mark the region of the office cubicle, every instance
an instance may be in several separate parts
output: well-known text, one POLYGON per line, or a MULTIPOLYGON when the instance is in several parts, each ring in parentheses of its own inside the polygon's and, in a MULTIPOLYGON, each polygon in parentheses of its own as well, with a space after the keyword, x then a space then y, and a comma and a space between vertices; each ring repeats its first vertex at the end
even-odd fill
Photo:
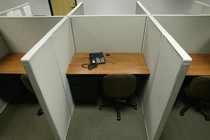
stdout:
MULTIPOLYGON (((1 17, 0 20, 0 43, 0 58, 2 58, 7 54, 17 54, 20 62, 21 55, 22 56, 30 50, 51 28, 60 20, 61 20, 61 17, 53 17, 55 18, 50 17, 40 18, 42 17, 37 18, 33 17, 29 18, 21 17, 1 17)), ((9 92, 8 90, 9 95, 11 92, 11 96, 10 97, 7 93, 7 99, 3 97, 1 97, 0 102, 0 108, 1 112, 5 109, 9 101, 13 94, 13 92, 17 92, 19 91, 15 91, 11 88, 9 88, 13 91, 9 92)), ((10 71, 7 72, 1 73, 1 77, 5 77, 6 74, 11 75, 12 77, 16 77, 16 74, 17 76, 21 73, 17 72, 17 73, 14 71, 12 76, 10 71)), ((4 96, 6 93, 2 93, 1 96, 4 96)), ((2 92, 4 92, 3 90, 4 86, 3 84, 2 92)), ((4 84, 4 79, 3 81, 1 80, 4 84)), ((23 73, 25 72, 20 72, 23 73)))
MULTIPOLYGON (((149 13, 140 15, 139 14, 129 15, 84 15, 83 3, 81 3, 64 18, 43 37, 22 59, 23 64, 34 88, 39 101, 46 115, 48 121, 57 139, 66 139, 67 132, 73 113, 74 105, 71 97, 71 93, 66 76, 66 70, 70 62, 74 52, 91 52, 95 51, 112 52, 142 52, 146 61, 150 72, 150 76, 143 91, 139 93, 140 99, 142 103, 142 109, 144 113, 144 120, 147 133, 148 139, 158 139, 161 133, 177 95, 191 61, 191 59, 181 47, 173 38, 149 13), (66 34, 63 36, 60 34, 66 34)), ((138 11, 145 11, 144 9, 142 10, 135 10, 138 11)), ((138 2, 138 6, 142 6, 138 2)))

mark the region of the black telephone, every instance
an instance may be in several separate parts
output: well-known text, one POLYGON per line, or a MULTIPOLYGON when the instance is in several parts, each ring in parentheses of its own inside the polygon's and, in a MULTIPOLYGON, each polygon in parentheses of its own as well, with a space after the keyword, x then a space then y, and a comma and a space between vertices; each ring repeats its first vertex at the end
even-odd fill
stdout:
POLYGON ((103 53, 104 52, 98 52, 94 53, 90 53, 89 56, 91 65, 92 64, 104 64, 105 63, 105 59, 103 53))

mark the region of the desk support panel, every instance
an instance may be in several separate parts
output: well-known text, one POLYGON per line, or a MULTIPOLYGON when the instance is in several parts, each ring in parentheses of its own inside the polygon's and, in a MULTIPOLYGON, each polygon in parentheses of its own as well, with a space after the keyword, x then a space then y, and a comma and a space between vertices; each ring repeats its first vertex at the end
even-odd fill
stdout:
POLYGON ((73 99, 76 104, 80 102, 88 101, 89 102, 96 102, 98 97, 98 93, 100 92, 98 87, 101 80, 101 76, 91 75, 67 75, 67 77, 69 81, 70 86, 73 99))

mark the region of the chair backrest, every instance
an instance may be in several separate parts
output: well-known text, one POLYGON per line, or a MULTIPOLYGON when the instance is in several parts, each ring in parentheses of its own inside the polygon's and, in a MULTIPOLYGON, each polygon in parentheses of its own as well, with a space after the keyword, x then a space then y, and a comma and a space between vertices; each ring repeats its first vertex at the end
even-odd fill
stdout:
POLYGON ((22 74, 20 77, 21 80, 23 84, 30 93, 35 94, 32 86, 29 79, 27 74, 22 74))
POLYGON ((130 74, 109 74, 105 76, 104 75, 103 82, 103 90, 105 95, 111 98, 126 98, 134 94, 136 87, 136 77, 134 75, 130 74))
POLYGON ((188 94, 192 97, 198 99, 206 101, 210 101, 210 76, 201 76, 194 78, 186 89, 187 93, 188 94))

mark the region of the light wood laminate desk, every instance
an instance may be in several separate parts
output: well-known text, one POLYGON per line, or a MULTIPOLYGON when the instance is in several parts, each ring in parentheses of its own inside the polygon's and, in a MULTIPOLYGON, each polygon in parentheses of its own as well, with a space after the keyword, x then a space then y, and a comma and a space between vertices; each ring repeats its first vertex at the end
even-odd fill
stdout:
POLYGON ((20 75, 26 73, 24 68, 21 62, 21 58, 23 57, 24 53, 9 53, 0 59, 0 84, 1 94, 0 94, 3 99, 4 97, 6 101, 7 99, 5 98, 9 98, 15 94, 19 93, 22 94, 27 91, 24 89, 20 79, 20 75))
POLYGON ((8 54, 2 58, 0 60, 0 74, 22 74, 26 73, 24 68, 21 62, 21 58, 23 57, 25 53, 10 53, 8 54))
POLYGON ((192 60, 192 61, 189 68, 187 72, 187 76, 210 76, 210 54, 188 54, 191 56, 192 60))
MULTIPOLYGON (((84 101, 92 101, 96 102, 99 94, 103 91, 101 91, 102 80, 103 76, 107 74, 116 73, 127 73, 135 75, 137 78, 137 82, 143 84, 137 84, 142 86, 148 78, 149 76, 149 71, 147 65, 143 56, 141 53, 104 53, 105 58, 107 63, 103 64, 99 64, 96 69, 90 70, 86 69, 88 68, 83 68, 81 65, 85 63, 89 65, 89 53, 75 53, 67 71, 67 78, 68 78, 71 89, 72 95, 75 103, 77 103, 81 101, 84 103, 84 101)), ((138 86, 137 89, 139 89, 138 86)))
POLYGON ((149 75, 149 71, 147 65, 143 56, 143 54, 139 53, 104 53, 105 58, 107 63, 98 65, 98 67, 92 70, 89 70, 82 67, 80 66, 84 63, 88 64, 89 62, 89 54, 87 53, 75 53, 73 57, 70 65, 67 71, 67 74, 91 74, 100 74, 119 73, 126 73, 138 75, 138 74, 143 75, 149 75), (106 56, 106 54, 111 54, 108 56, 106 56))

